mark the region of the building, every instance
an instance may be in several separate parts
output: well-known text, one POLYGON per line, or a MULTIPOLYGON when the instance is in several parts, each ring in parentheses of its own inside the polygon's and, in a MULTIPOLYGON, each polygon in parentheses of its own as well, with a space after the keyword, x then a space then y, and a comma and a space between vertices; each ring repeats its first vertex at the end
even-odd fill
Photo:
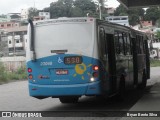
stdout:
POLYGON ((22 20, 27 20, 28 18, 29 13, 28 9, 21 9, 21 15, 20 13, 21 19, 22 20))
POLYGON ((9 17, 6 15, 1 15, 0 18, 0 23, 3 22, 9 22, 10 21, 10 17, 9 17))
POLYGON ((39 12, 39 16, 42 17, 44 17, 45 20, 50 19, 50 13, 48 12, 39 12))
POLYGON ((129 23, 128 16, 108 16, 110 17, 106 17, 105 20, 110 22, 115 23, 126 26, 130 26, 129 23))
POLYGON ((113 16, 116 9, 112 7, 108 7, 104 9, 107 11, 107 12, 109 16, 113 16))
POLYGON ((140 23, 142 27, 142 28, 151 27, 153 26, 152 21, 140 21, 140 23))
POLYGON ((8 19, 10 19, 10 22, 20 22, 21 20, 21 18, 20 13, 8 13, 7 16, 8 19))
POLYGON ((26 54, 26 45, 25 47, 27 40, 27 26, 19 26, 21 27, 16 27, 7 29, 5 30, 7 34, 7 38, 8 44, 7 42, 8 46, 9 56, 25 56, 26 54))
POLYGON ((41 20, 45 20, 50 19, 50 13, 48 12, 39 12, 39 16, 36 16, 32 19, 35 21, 41 20))
POLYGON ((8 41, 6 33, 5 34, 4 30, 0 30, 0 57, 4 56, 8 56, 9 51, 8 48, 8 44, 7 46, 8 41))
POLYGON ((1 22, 0 25, 0 29, 5 29, 9 28, 18 27, 20 26, 20 23, 16 22, 1 22))
POLYGON ((34 22, 35 21, 42 20, 46 19, 42 16, 35 16, 37 17, 33 17, 34 22))

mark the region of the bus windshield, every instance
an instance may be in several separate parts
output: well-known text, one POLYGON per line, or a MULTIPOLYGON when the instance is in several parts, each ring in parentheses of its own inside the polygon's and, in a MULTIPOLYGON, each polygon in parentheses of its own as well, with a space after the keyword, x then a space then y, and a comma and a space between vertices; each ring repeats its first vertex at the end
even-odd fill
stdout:
POLYGON ((36 52, 37 56, 38 57, 43 56, 47 56, 52 53, 49 51, 54 50, 67 50, 68 52, 68 54, 78 54, 89 55, 89 57, 92 53, 93 45, 92 35, 93 37, 93 25, 89 23, 77 24, 79 23, 70 24, 72 23, 68 23, 63 24, 54 24, 41 26, 37 26, 35 30, 35 51, 37 51, 39 52, 36 52))

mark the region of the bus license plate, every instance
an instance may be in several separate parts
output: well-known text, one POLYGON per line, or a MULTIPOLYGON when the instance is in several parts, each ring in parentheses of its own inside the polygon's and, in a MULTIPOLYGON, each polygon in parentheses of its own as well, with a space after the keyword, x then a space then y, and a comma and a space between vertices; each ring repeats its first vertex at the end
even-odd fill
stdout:
POLYGON ((56 75, 67 75, 68 74, 68 70, 56 70, 56 75))

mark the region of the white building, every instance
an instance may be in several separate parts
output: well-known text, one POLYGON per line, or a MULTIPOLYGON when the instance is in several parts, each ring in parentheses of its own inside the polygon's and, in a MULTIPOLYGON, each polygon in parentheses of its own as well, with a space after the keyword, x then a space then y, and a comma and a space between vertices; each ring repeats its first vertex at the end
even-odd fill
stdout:
POLYGON ((8 37, 8 44, 9 56, 15 55, 18 56, 25 56, 26 45, 27 33, 27 26, 22 26, 20 27, 19 27, 7 29, 6 30, 8 37))
POLYGON ((50 19, 50 13, 48 12, 39 12, 39 16, 42 17, 44 17, 45 21, 47 19, 50 19))
POLYGON ((29 13, 28 9, 21 9, 21 20, 27 20, 28 18, 29 13))
POLYGON ((106 17, 105 20, 110 22, 115 23, 126 26, 129 26, 129 23, 128 16, 108 16, 110 17, 106 17))

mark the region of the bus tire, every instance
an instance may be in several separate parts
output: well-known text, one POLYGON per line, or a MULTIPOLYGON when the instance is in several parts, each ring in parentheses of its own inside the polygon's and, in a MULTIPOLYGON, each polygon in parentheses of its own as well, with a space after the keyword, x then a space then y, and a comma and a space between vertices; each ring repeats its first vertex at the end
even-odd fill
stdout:
POLYGON ((59 99, 61 103, 77 103, 79 98, 79 97, 72 96, 69 96, 65 97, 60 97, 59 99))
POLYGON ((147 79, 145 70, 144 69, 142 78, 142 82, 139 86, 138 84, 138 88, 141 90, 144 90, 146 87, 147 83, 147 79))
POLYGON ((117 98, 118 101, 123 101, 125 97, 125 79, 123 75, 122 75, 120 79, 119 88, 117 98))

